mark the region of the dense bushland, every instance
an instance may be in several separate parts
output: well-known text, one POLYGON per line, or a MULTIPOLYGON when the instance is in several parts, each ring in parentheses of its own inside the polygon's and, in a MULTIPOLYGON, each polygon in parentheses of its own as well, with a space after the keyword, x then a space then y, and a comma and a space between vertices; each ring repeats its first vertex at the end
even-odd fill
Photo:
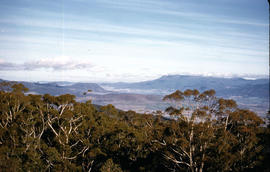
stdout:
POLYGON ((164 101, 170 101, 172 106, 167 108, 165 113, 170 114, 170 119, 162 117, 163 112, 157 112, 152 115, 146 114, 138 114, 132 111, 123 112, 117 109, 112 105, 97 107, 92 104, 90 100, 82 103, 75 101, 75 96, 67 94, 58 96, 24 94, 29 90, 21 84, 2 82, 0 88, 0 167, 1 171, 135 171, 237 171, 270 171, 267 162, 269 158, 269 126, 265 127, 262 120, 252 111, 237 108, 236 102, 215 97, 215 90, 210 90, 200 93, 196 90, 177 91, 164 97, 164 101))

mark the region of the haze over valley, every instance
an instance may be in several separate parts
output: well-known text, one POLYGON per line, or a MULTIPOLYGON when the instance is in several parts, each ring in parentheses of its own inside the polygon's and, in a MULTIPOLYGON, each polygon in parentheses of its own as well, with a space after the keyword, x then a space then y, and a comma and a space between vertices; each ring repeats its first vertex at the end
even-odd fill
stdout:
POLYGON ((76 96, 78 101, 83 101, 92 100, 93 104, 102 105, 113 104, 116 108, 127 111, 129 110, 133 110, 140 113, 148 113, 159 110, 164 111, 169 105, 169 103, 162 100, 164 96, 178 90, 183 91, 187 89, 197 89, 201 92, 206 90, 213 89, 216 91, 216 96, 228 99, 232 99, 236 100, 240 108, 244 108, 252 110, 256 112, 261 116, 264 117, 269 109, 269 79, 265 78, 257 79, 231 78, 211 77, 184 75, 167 75, 154 80, 132 83, 118 82, 120 83, 96 83, 58 82, 22 82, 29 90, 28 94, 45 94, 47 93, 55 96, 63 94, 72 94, 76 96), (91 93, 87 91, 91 89, 91 93))

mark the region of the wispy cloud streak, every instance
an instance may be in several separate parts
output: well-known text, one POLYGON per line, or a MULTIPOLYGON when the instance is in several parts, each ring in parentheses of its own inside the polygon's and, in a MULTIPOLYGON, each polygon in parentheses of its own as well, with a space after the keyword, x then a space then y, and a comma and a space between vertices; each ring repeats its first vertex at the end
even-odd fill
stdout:
POLYGON ((59 58, 57 59, 42 59, 34 61, 31 61, 23 63, 14 63, 10 62, 0 61, 0 70, 4 71, 9 70, 9 71, 20 70, 30 71, 44 69, 48 69, 57 71, 66 70, 91 70, 94 66, 91 62, 87 61, 82 61, 68 60, 64 58, 59 58))
MULTIPOLYGON (((237 18, 233 17, 233 18, 228 15, 226 16, 222 15, 218 15, 216 14, 215 16, 201 12, 188 11, 183 8, 179 11, 179 9, 175 11, 175 4, 165 1, 153 1, 151 0, 147 1, 147 0, 142 3, 141 1, 122 1, 118 0, 116 1, 104 0, 99 1, 105 4, 110 8, 115 8, 127 10, 131 10, 138 11, 146 13, 153 13, 173 16, 178 17, 184 17, 189 19, 192 20, 212 22, 227 24, 231 24, 246 25, 261 27, 268 27, 268 23, 266 22, 260 22, 248 19, 249 18, 243 18, 239 17, 237 18)), ((198 7, 199 5, 195 5, 194 2, 181 2, 183 3, 179 3, 184 7, 188 5, 195 7, 198 7)))

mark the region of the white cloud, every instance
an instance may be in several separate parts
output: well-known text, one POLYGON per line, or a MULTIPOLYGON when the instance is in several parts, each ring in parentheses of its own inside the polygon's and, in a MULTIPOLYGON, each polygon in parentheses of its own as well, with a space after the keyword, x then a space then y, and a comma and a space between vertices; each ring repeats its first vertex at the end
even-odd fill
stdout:
POLYGON ((23 63, 20 64, 16 63, 8 62, 1 60, 0 63, 0 70, 4 71, 9 70, 24 70, 28 71, 44 69, 48 69, 56 71, 67 70, 91 70, 94 66, 90 61, 86 60, 77 60, 71 59, 67 57, 59 57, 55 58, 47 58, 36 60, 30 61, 23 63))
POLYGON ((4 71, 15 70, 20 70, 23 68, 20 68, 21 66, 15 63, 7 62, 3 60, 0 59, 0 71, 4 71))

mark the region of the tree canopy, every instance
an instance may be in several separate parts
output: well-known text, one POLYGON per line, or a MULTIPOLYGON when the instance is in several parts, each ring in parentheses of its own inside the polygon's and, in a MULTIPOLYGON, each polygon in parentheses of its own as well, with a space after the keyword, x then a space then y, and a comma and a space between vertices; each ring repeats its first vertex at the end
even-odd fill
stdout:
POLYGON ((122 111, 117 109, 112 105, 98 107, 92 104, 90 100, 85 102, 77 102, 74 95, 67 95, 53 96, 48 94, 40 95, 24 94, 29 90, 21 84, 1 82, 0 87, 0 167, 2 171, 131 171, 201 171, 265 171, 269 170, 268 159, 269 161, 269 125, 265 128, 264 122, 254 112, 238 108, 235 101, 217 98, 214 90, 208 90, 201 93, 197 90, 177 91, 164 97, 164 101, 171 101, 171 106, 167 108, 165 112, 159 111, 153 114, 139 114, 133 111, 122 111), (172 118, 168 120, 161 115, 165 113, 170 114, 172 118))

